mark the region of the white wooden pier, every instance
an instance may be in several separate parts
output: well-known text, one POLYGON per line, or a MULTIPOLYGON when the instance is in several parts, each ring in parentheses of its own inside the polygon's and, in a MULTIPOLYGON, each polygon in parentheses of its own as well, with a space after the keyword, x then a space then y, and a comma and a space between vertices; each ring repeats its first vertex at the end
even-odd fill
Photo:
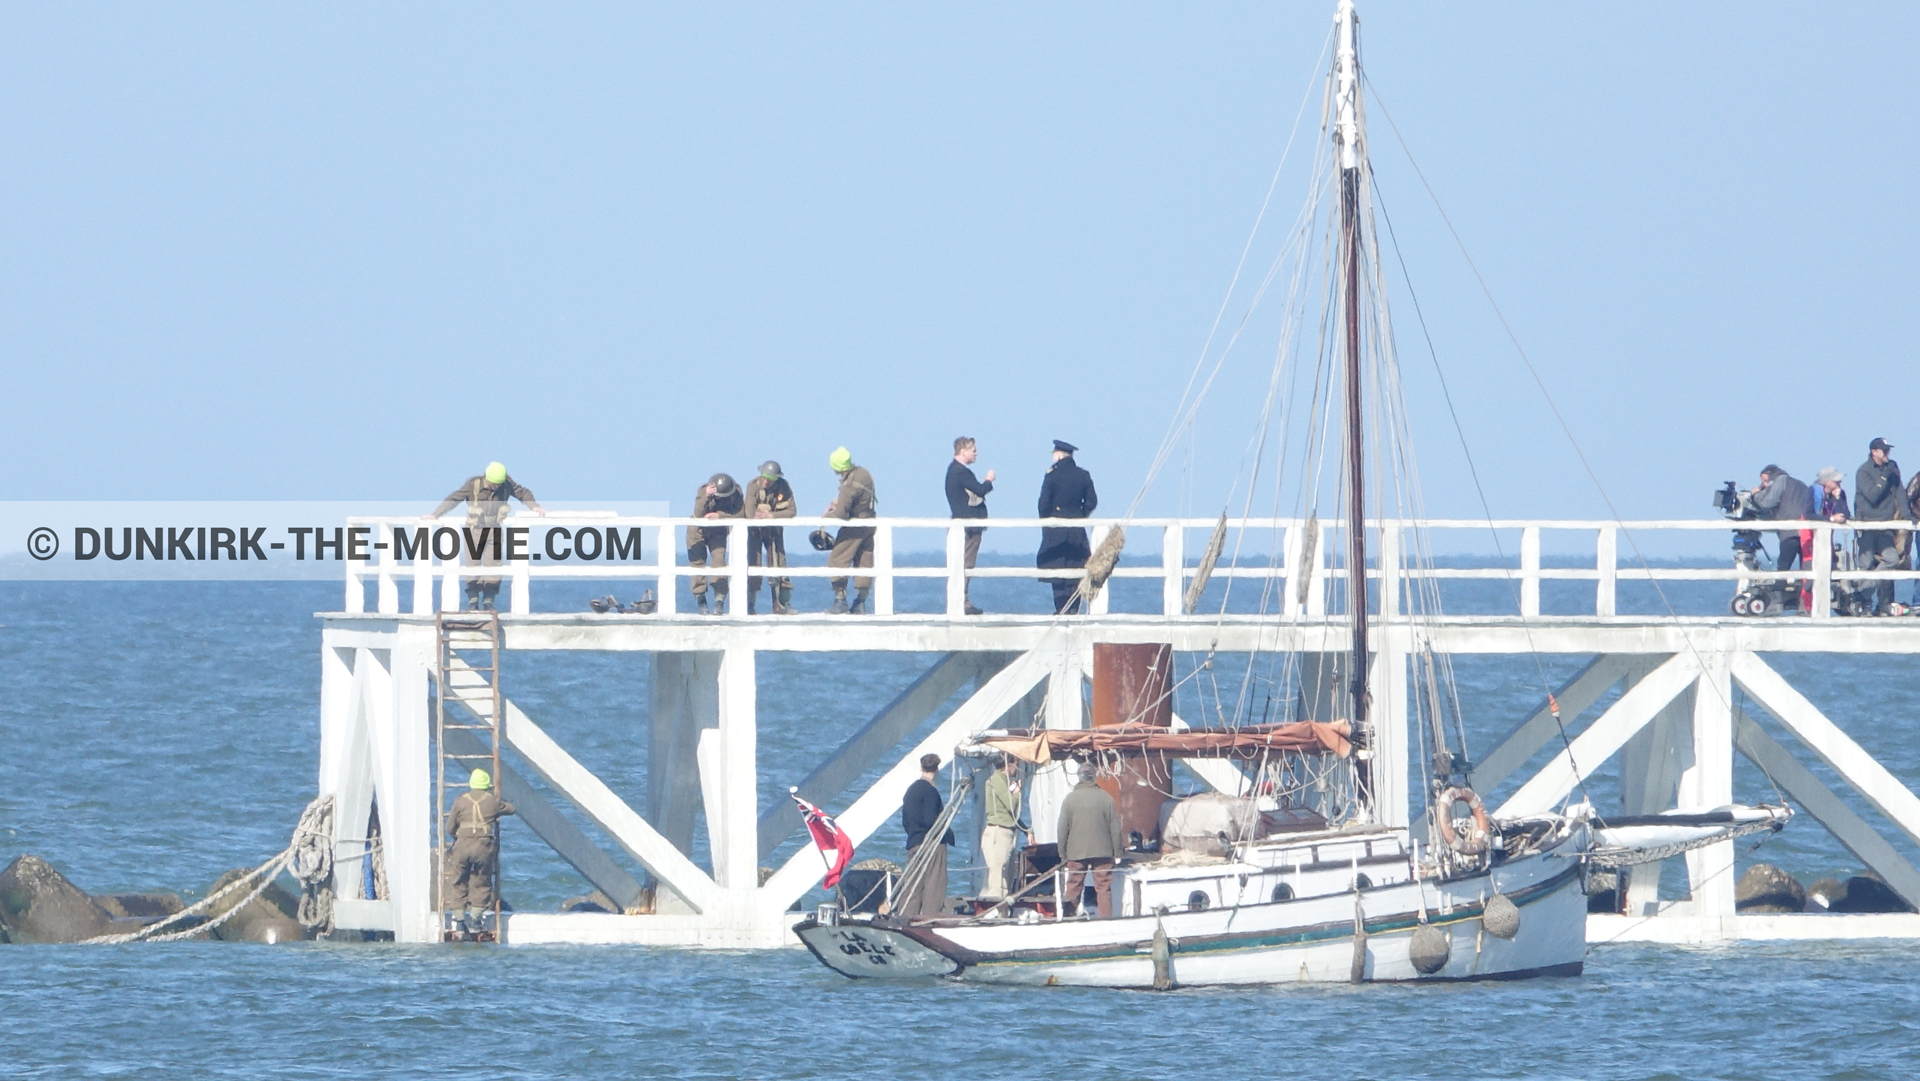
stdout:
MULTIPOLYGON (((927 670, 813 769, 800 788, 861 842, 893 817, 925 751, 947 758, 968 734, 1028 722, 1036 708, 1050 727, 1083 727, 1081 687, 1095 642, 1170 642, 1178 651, 1342 653, 1347 647, 1336 582, 1323 562, 1337 542, 1303 543, 1303 524, 1293 520, 1229 522, 1274 539, 1278 559, 1214 571, 1215 579, 1272 579, 1285 610, 1264 615, 1184 614, 1181 598, 1215 519, 1060 522, 1127 531, 1129 554, 1114 578, 1156 580, 1152 610, 1126 611, 1107 588, 1082 616, 963 615, 962 524, 948 519, 877 519, 874 577, 873 616, 690 615, 677 610, 679 580, 717 571, 680 564, 682 518, 509 518, 509 528, 641 529, 644 558, 619 564, 522 560, 487 570, 431 559, 348 564, 344 606, 323 618, 319 792, 337 797, 337 830, 338 927, 391 932, 399 942, 435 942, 431 693, 436 674, 435 609, 458 606, 462 574, 503 573, 506 700, 500 787, 527 827, 631 915, 514 913, 504 933, 508 943, 624 943, 741 948, 788 945, 789 908, 820 882, 823 862, 807 845, 763 874, 763 863, 800 825, 785 795, 757 792, 756 658, 761 651, 900 651, 928 654, 927 670), (648 740, 649 787, 642 807, 608 787, 511 702, 511 655, 532 649, 647 652, 653 665, 648 740), (661 603, 654 615, 533 612, 533 589, 578 589, 551 579, 632 580, 623 600, 649 587, 661 603), (387 896, 358 898, 368 814, 378 800, 387 896), (899 611, 895 585, 914 578, 944 583, 942 611, 899 611), (603 835, 590 838, 525 782, 532 773, 603 835), (921 739, 906 743, 951 696, 970 687, 970 695, 921 739), (930 565, 896 565, 901 551, 944 553, 930 565), (850 790, 876 763, 893 763, 874 785, 850 790), (706 824, 706 851, 693 846, 700 817, 706 824)), ((1730 532, 1725 520, 1672 522, 1450 521, 1417 523, 1432 535, 1497 528, 1519 532, 1518 567, 1400 571, 1397 554, 1409 522, 1377 523, 1374 659, 1379 805, 1399 814, 1408 778, 1408 659, 1417 629, 1442 654, 1571 654, 1591 660, 1556 693, 1572 740, 1504 800, 1506 813, 1555 807, 1575 790, 1577 777, 1617 769, 1627 813, 1713 807, 1772 794, 1734 792, 1735 755, 1754 761, 1804 812, 1790 829, 1823 828, 1909 902, 1920 902, 1920 874, 1888 837, 1920 842, 1920 797, 1772 668, 1763 653, 1920 654, 1920 620, 1837 618, 1824 604, 1831 579, 1916 578, 1912 572, 1838 572, 1823 558, 1807 574, 1820 601, 1810 616, 1761 618, 1618 615, 1622 582, 1725 581, 1728 596, 1746 575, 1731 569, 1622 565, 1622 529, 1644 547, 1665 533, 1730 532), (1517 602, 1512 614, 1409 620, 1401 611, 1409 577, 1511 580, 1517 602), (1591 613, 1541 615, 1542 582, 1592 582, 1591 613), (1583 565, 1542 566, 1542 537, 1573 538, 1594 555, 1583 565), (1820 759, 1879 821, 1869 821, 1803 764, 1820 759), (1618 689, 1619 696, 1590 719, 1581 716, 1618 689)), ((1654 863, 1625 878, 1627 915, 1591 917, 1590 940, 1691 942, 1764 938, 1920 937, 1920 914, 1739 916, 1734 907, 1733 841, 1686 854, 1687 897, 1662 899, 1654 863)), ((1476 749, 1475 786, 1493 793, 1561 737, 1544 700, 1493 748, 1476 749)), ((1058 578, 1063 572, 980 566, 975 578, 1058 578)), ((786 519, 789 552, 804 548, 807 530, 840 521, 786 519)), ((808 580, 847 573, 817 565, 786 568, 804 601, 808 580)), ((357 518, 348 524, 373 531, 459 523, 357 518)), ((750 569, 739 559, 721 572, 744 599, 750 569)), ((1845 528, 1815 522, 1817 554, 1845 528)), ((1032 529, 1039 520, 993 519, 994 529, 1032 529)), ((744 521, 733 521, 735 553, 745 552, 744 521)), ((1238 778, 1230 771, 1203 778, 1225 787, 1238 778)))

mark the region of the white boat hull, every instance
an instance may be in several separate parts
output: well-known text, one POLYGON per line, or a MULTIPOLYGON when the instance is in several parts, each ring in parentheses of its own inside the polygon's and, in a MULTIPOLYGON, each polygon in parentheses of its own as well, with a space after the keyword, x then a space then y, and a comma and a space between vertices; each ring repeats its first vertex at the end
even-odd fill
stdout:
POLYGON ((1030 985, 1144 988, 1156 985, 1152 940, 1158 928, 1170 939, 1165 971, 1174 986, 1200 986, 1351 981, 1358 937, 1362 981, 1460 980, 1579 974, 1585 954, 1586 898, 1575 844, 1507 863, 1488 872, 1447 882, 1426 881, 1270 903, 1102 920, 941 922, 909 924, 883 920, 822 924, 810 918, 795 928, 802 941, 828 966, 852 978, 951 976, 971 981, 1030 985), (1410 954, 1423 900, 1428 923, 1448 935, 1447 962, 1430 974, 1418 971, 1410 954), (1501 939, 1484 928, 1483 902, 1497 891, 1512 900, 1520 913, 1516 934, 1501 939), (1356 897, 1364 915, 1365 936, 1355 936, 1356 897))

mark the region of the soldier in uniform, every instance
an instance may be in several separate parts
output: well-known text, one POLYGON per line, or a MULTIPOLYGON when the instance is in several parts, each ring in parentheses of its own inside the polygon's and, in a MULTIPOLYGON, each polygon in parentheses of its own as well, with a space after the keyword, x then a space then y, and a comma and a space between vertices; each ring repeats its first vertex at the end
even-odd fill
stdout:
POLYGON ((494 905, 494 882, 497 871, 499 853, 497 823, 501 817, 515 814, 515 808, 492 792, 492 780, 486 770, 474 769, 470 775, 469 790, 455 800, 446 818, 445 833, 454 841, 447 853, 444 869, 443 905, 453 916, 453 928, 464 938, 484 929, 486 917, 494 905))
MULTIPOLYGON (((1044 479, 1038 502, 1038 518, 1088 519, 1097 507, 1097 495, 1090 474, 1077 465, 1073 457, 1078 448, 1064 441, 1054 440, 1053 462, 1044 479)), ((1047 527, 1042 530, 1041 545, 1036 557, 1036 566, 1042 569, 1083 568, 1091 554, 1088 531, 1081 527, 1047 527)), ((1078 612, 1081 604, 1078 595, 1080 580, 1076 578, 1045 579, 1052 589, 1056 613, 1078 612)))
MULTIPOLYGON (((745 503, 743 493, 732 477, 724 473, 717 473, 696 492, 692 517, 713 520, 745 517, 745 503)), ((696 526, 688 527, 686 537, 689 566, 724 568, 727 564, 727 548, 730 530, 723 525, 710 528, 696 526)), ((714 593, 713 614, 726 614, 730 583, 726 576, 697 576, 692 579, 692 593, 700 614, 709 614, 707 592, 710 587, 714 593)))
MULTIPOLYGON (((449 495, 428 517, 436 520, 462 502, 468 503, 467 526, 471 538, 463 546, 465 565, 475 565, 471 553, 475 540, 484 542, 479 566, 500 566, 503 541, 494 539, 491 531, 499 527, 509 513, 508 497, 519 499, 535 515, 545 515, 531 491, 513 480, 501 462, 490 462, 483 474, 471 477, 449 495)), ((494 609, 502 578, 496 576, 465 578, 466 609, 494 609)))
MULTIPOLYGON (((769 460, 760 466, 759 475, 746 486, 745 505, 751 518, 757 520, 796 517, 797 509, 791 486, 784 478, 778 461, 769 460)), ((768 525, 748 527, 748 561, 750 566, 786 567, 787 561, 784 545, 784 527, 768 525)), ((768 580, 773 613, 783 615, 794 614, 790 604, 792 589, 791 578, 781 577, 768 580)), ((755 614, 758 592, 762 581, 761 577, 749 577, 748 613, 755 614)))
MULTIPOLYGON (((838 476, 840 488, 822 516, 846 520, 876 518, 877 498, 872 477, 867 470, 854 464, 849 449, 840 446, 830 456, 830 466, 838 476)), ((827 564, 833 568, 872 568, 875 529, 871 527, 844 526, 838 530, 827 564)), ((858 592, 851 607, 846 599, 847 577, 830 578, 835 600, 828 614, 866 614, 873 578, 861 577, 853 580, 858 592)))

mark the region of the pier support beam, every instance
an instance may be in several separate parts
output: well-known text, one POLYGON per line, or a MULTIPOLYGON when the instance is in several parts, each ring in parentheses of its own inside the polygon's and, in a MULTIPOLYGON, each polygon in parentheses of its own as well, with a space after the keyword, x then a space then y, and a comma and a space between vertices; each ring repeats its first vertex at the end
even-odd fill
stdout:
MULTIPOLYGON (((1691 765, 1681 776, 1678 793, 1683 807, 1694 808, 1725 807, 1733 802, 1733 734, 1732 687, 1727 655, 1710 653, 1700 657, 1702 668, 1694 694, 1691 765)), ((1721 919, 1729 929, 1735 913, 1735 879, 1733 841, 1727 840, 1689 851, 1686 856, 1690 890, 1690 915, 1721 919)))

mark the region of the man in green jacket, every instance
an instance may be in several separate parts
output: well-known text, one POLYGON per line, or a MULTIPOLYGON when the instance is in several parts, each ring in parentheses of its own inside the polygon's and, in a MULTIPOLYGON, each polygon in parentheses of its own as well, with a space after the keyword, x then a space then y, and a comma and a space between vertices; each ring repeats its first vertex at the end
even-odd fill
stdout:
POLYGON ((1069 773, 1077 772, 1078 782, 1062 803, 1057 832, 1058 856, 1068 867, 1063 901, 1071 901, 1078 912, 1087 875, 1091 872, 1100 919, 1112 916, 1112 868, 1124 850, 1121 820, 1114 799, 1096 783, 1094 767, 1088 762, 1075 760, 1068 765, 1069 773))
POLYGON ((1010 861, 1014 851, 1021 804, 1021 787, 1017 775, 1018 761, 1010 756, 1003 756, 986 784, 984 794, 986 822, 981 839, 981 851, 986 867, 986 884, 981 896, 983 900, 1001 900, 1008 894, 1007 875, 1010 861))
MULTIPOLYGON (((830 466, 840 480, 834 501, 827 508, 823 516, 851 521, 876 518, 877 497, 872 476, 866 469, 855 464, 847 447, 838 447, 830 456, 830 466)), ((874 527, 848 525, 838 529, 827 566, 837 569, 873 567, 874 527)), ((835 600, 828 614, 867 614, 872 577, 855 577, 856 598, 850 607, 846 599, 847 577, 830 578, 835 600)))
MULTIPOLYGON (((437 519, 464 501, 467 505, 467 538, 462 546, 464 564, 491 567, 500 566, 504 542, 493 532, 499 528, 509 513, 508 497, 520 500, 534 515, 545 515, 531 491, 512 479, 502 463, 496 461, 488 464, 483 473, 469 478, 445 498, 427 517, 437 519), (481 553, 477 562, 471 555, 476 546, 481 553)), ((502 578, 496 575, 464 577, 467 610, 494 609, 502 578)))

